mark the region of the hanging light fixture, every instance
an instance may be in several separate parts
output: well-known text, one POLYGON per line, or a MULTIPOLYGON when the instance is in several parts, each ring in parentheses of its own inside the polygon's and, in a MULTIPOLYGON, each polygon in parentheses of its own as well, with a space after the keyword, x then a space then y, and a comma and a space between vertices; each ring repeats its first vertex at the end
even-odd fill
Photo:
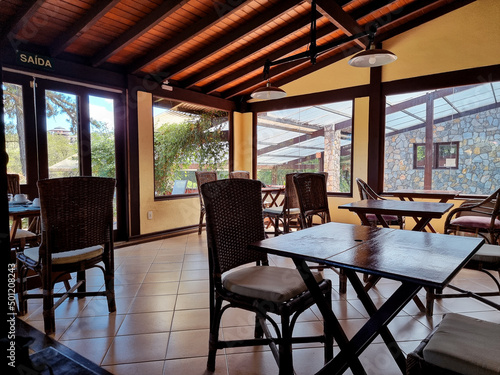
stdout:
POLYGON ((384 49, 376 49, 373 39, 374 37, 374 33, 370 35, 369 47, 366 50, 359 53, 352 57, 348 62, 350 66, 357 67, 376 67, 388 64, 395 61, 398 57, 393 53, 384 49))
POLYGON ((381 49, 375 49, 374 40, 378 25, 374 23, 368 30, 350 36, 338 41, 333 41, 322 46, 318 47, 316 44, 316 1, 312 0, 311 5, 311 24, 310 28, 311 40, 308 50, 304 52, 274 61, 266 60, 263 75, 267 85, 257 89, 251 93, 251 98, 258 99, 278 99, 286 96, 286 92, 280 88, 272 86, 269 79, 270 71, 270 67, 281 64, 290 62, 301 59, 308 58, 313 66, 316 62, 316 56, 338 46, 368 35, 369 39, 368 49, 355 55, 349 62, 350 65, 356 67, 376 67, 388 64, 396 60, 397 56, 389 51, 381 49))

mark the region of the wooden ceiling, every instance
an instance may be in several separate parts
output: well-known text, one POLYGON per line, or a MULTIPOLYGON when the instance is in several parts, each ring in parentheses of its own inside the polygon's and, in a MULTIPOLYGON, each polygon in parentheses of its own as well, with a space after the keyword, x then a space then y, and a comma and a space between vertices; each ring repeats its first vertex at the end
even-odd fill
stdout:
MULTIPOLYGON (((311 0, 186 0, 182 1, 158 0, 2 0, 0 4, 0 37, 2 50, 13 48, 116 72, 151 77, 161 81, 168 80, 168 85, 233 100, 245 100, 252 91, 263 84, 263 67, 266 59, 275 60, 306 51, 310 46, 311 0)), ((474 1, 467 0, 317 0, 316 25, 318 46, 337 41, 370 28, 376 22, 379 26, 374 42, 379 43, 474 1)), ((369 38, 365 37, 335 47, 318 56, 314 66, 308 59, 272 66, 270 74, 274 85, 280 86, 353 54, 365 48, 369 38)))

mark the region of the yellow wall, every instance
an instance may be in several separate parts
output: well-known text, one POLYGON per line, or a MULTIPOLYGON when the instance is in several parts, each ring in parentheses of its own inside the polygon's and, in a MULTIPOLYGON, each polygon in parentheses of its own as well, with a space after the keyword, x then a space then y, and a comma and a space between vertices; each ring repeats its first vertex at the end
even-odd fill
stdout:
POLYGON ((252 140, 253 136, 252 129, 252 113, 243 113, 245 114, 234 112, 234 123, 235 125, 233 130, 234 138, 234 144, 238 146, 235 147, 233 152, 234 156, 234 161, 233 170, 241 170, 252 171, 252 140))
MULTIPOLYGON (((398 60, 382 69, 383 82, 462 69, 500 64, 500 44, 497 39, 500 32, 500 0, 479 0, 466 6, 384 42, 384 47, 396 53, 398 60)), ((191 225, 197 224, 199 209, 198 198, 154 202, 153 184, 151 96, 144 98, 141 92, 139 104, 140 175, 141 234, 156 232, 191 225), (153 210, 153 220, 147 220, 148 210, 153 210)), ((369 83, 369 69, 349 67, 347 58, 282 87, 291 96, 357 86, 369 83)), ((366 179, 368 160, 368 122, 369 98, 363 97, 355 100, 354 147, 353 176, 366 179)), ((234 169, 251 170, 252 164, 252 115, 248 113, 234 113, 234 169)), ((332 209, 332 220, 359 223, 357 217, 350 212, 337 209, 338 205, 360 198, 354 185, 354 198, 330 198, 329 204, 332 209)), ((438 230, 442 230, 442 221, 433 221, 438 230)), ((478 77, 479 82, 488 77, 478 77)))
POLYGON ((163 231, 196 224, 199 217, 199 199, 197 196, 192 198, 172 200, 154 201, 154 175, 153 152, 152 94, 138 91, 138 119, 139 127, 138 132, 139 146, 140 218, 140 228, 141 234, 145 234, 163 231), (152 212, 153 217, 150 221, 147 217, 148 210, 152 212))

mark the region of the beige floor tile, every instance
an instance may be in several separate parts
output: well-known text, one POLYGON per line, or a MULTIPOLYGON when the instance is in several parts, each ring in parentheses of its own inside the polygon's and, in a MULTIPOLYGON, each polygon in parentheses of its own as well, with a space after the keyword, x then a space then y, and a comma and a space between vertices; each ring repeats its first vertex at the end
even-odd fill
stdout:
POLYGON ((180 294, 197 293, 208 293, 209 291, 209 286, 206 280, 193 280, 191 281, 183 281, 179 283, 179 289, 178 293, 180 294))
POLYGON ((114 340, 114 337, 106 337, 102 338, 94 338, 71 340, 65 340, 61 341, 61 343, 83 356, 96 364, 100 364, 113 340, 114 340))
POLYGON ((144 283, 159 282, 178 282, 180 279, 180 271, 174 271, 170 272, 160 272, 162 273, 154 272, 149 272, 146 276, 143 281, 144 283))
POLYGON ((176 310, 183 310, 196 309, 205 308, 203 309, 209 308, 209 293, 195 293, 191 294, 185 294, 177 296, 177 301, 175 307, 176 310))
POLYGON ((170 311, 174 310, 177 296, 175 295, 165 295, 163 296, 139 296, 135 298, 130 307, 129 313, 154 312, 161 311, 170 311))
POLYGON ((270 351, 243 353, 227 355, 228 371, 230 375, 253 375, 274 374, 278 374, 278 367, 271 352, 270 351))
POLYGON ((111 337, 115 336, 126 315, 109 314, 108 316, 78 317, 74 321, 68 328, 60 338, 64 340, 68 340, 103 337, 111 337))
POLYGON ((174 314, 172 326, 172 331, 197 330, 206 328, 207 330, 209 327, 209 309, 197 309, 195 310, 185 310, 175 311, 174 314))
POLYGON ((214 372, 210 372, 206 369, 207 361, 207 357, 199 357, 183 359, 174 359, 164 361, 163 375, 188 374, 187 370, 189 370, 189 375, 227 375, 227 370, 226 361, 225 357, 221 355, 216 357, 216 367, 214 372))
POLYGON ((168 345, 166 359, 173 359, 197 357, 204 357, 206 360, 208 353, 208 347, 209 329, 204 329, 202 330, 196 330, 172 332, 171 331, 168 345))
POLYGON ((107 353, 103 360, 102 365, 114 365, 118 364, 164 360, 169 337, 169 333, 154 333, 150 334, 146 334, 122 336, 116 336, 107 353))
POLYGON ((149 313, 132 314, 128 314, 123 321, 116 335, 129 335, 149 333, 170 332, 171 327, 173 312, 147 312, 149 313))
POLYGON ((179 286, 179 282, 160 282, 158 283, 143 283, 140 287, 137 293, 137 297, 150 296, 157 296, 162 295, 177 294, 179 286))
POLYGON ((103 366, 104 369, 115 375, 158 375, 162 374, 164 361, 151 361, 147 362, 143 362, 116 365, 103 366))

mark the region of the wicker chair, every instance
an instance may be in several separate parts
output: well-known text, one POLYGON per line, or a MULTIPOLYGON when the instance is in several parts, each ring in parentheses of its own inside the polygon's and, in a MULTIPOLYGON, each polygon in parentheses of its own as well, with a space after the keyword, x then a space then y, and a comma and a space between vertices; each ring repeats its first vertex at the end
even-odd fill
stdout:
POLYGON ((203 225, 203 221, 205 214, 205 208, 201 191, 201 185, 207 182, 216 181, 217 179, 217 173, 213 171, 196 171, 195 173, 197 184, 200 203, 200 217, 199 221, 198 234, 200 235, 202 231, 203 225))
POLYGON ((234 178, 246 179, 250 179, 250 172, 246 171, 233 171, 229 173, 229 178, 233 179, 234 178))
POLYGON ((299 219, 300 215, 300 209, 293 179, 294 172, 286 175, 285 193, 283 205, 277 207, 275 206, 265 208, 263 212, 265 218, 269 218, 274 228, 274 235, 276 236, 282 233, 280 229, 280 223, 282 223, 283 229, 283 233, 289 233, 292 223, 294 219, 299 219))
POLYGON ((500 370, 500 359, 498 355, 500 348, 498 337, 500 337, 500 324, 481 320, 453 313, 447 313, 437 327, 427 338, 423 340, 417 348, 407 356, 407 375, 455 375, 498 374, 500 370))
POLYGON ((477 291, 465 290, 455 285, 449 284, 448 287, 456 292, 450 293, 442 293, 441 291, 437 292, 433 289, 427 289, 427 301, 426 312, 428 316, 433 316, 434 299, 451 298, 458 298, 462 297, 473 298, 497 309, 500 310, 500 304, 496 303, 491 299, 488 299, 484 297, 500 296, 500 246, 488 244, 484 244, 474 255, 471 259, 465 266, 465 268, 481 271, 490 277, 497 290, 495 291, 477 291), (498 272, 499 277, 498 279, 489 271, 498 272))
POLYGON ((500 188, 484 200, 471 202, 465 202, 459 207, 451 211, 447 216, 444 227, 444 232, 448 234, 458 234, 459 232, 470 233, 481 236, 490 244, 497 244, 499 239, 500 233, 500 188))
POLYGON ((68 297, 78 297, 102 295, 107 297, 109 312, 115 312, 114 281, 113 231, 113 198, 116 180, 110 178, 88 177, 71 177, 65 178, 39 180, 38 185, 41 209, 42 239, 40 247, 28 248, 17 254, 17 265, 19 276, 19 314, 24 315, 27 310, 27 298, 43 298, 44 329, 47 334, 52 334, 55 330, 54 310, 68 297), (85 284, 85 270, 95 267, 99 268, 104 272, 105 291, 87 292, 85 284), (53 293, 54 282, 61 280, 61 276, 73 272, 77 273, 77 282, 67 293, 53 293), (42 280, 43 294, 28 294, 25 287, 26 275, 29 270, 34 271, 42 280), (51 279, 54 273, 60 274, 55 280, 51 279), (55 304, 54 297, 61 297, 55 304))
MULTIPOLYGON (((39 230, 39 219, 34 219, 30 226, 28 230, 20 228, 16 230, 15 236, 12 240, 11 244, 11 248, 17 249, 17 251, 22 251, 27 244, 31 247, 38 246, 40 239, 39 230)), ((21 193, 20 184, 20 179, 18 174, 7 174, 7 192, 13 196, 21 193)))
MULTIPOLYGON (((209 351, 207 370, 214 371, 217 350, 231 347, 269 345, 274 354, 279 366, 279 374, 293 374, 292 343, 317 342, 324 342, 325 362, 333 357, 333 339, 330 327, 325 322, 324 335, 304 337, 293 337, 293 329, 300 314, 314 304, 312 297, 296 269, 268 266, 267 254, 248 249, 248 244, 265 239, 262 209, 261 184, 259 180, 226 179, 203 184, 201 188, 206 210, 210 281, 210 328, 209 351), (239 308, 256 313, 254 338, 223 341, 219 339, 219 331, 222 315, 228 308, 239 308), (272 337, 266 322, 270 323, 277 334, 277 338, 272 337), (271 313, 281 317, 281 329, 273 319, 271 313)), ((331 302, 331 282, 323 278, 319 272, 314 274, 327 301, 331 302)))
MULTIPOLYGON (((293 176, 293 179, 297 194, 300 210, 300 214, 299 221, 301 229, 309 228, 314 225, 314 218, 318 217, 321 224, 323 224, 331 221, 328 202, 326 181, 328 176, 327 172, 320 172, 316 173, 298 173, 293 176)), ((339 293, 347 293, 347 278, 343 271, 332 269, 339 274, 339 293)), ((311 268, 322 270, 325 268, 321 266, 312 266, 311 268)))
MULTIPOLYGON (((377 194, 366 182, 359 178, 356 178, 356 181, 361 199, 363 200, 367 199, 378 200, 382 200, 386 199, 377 194)), ((396 225, 400 227, 400 229, 404 229, 405 222, 405 218, 401 216, 391 215, 383 215, 384 219, 388 225, 396 225)), ((366 214, 367 218, 371 225, 374 226, 380 225, 380 224, 375 214, 366 214)))

